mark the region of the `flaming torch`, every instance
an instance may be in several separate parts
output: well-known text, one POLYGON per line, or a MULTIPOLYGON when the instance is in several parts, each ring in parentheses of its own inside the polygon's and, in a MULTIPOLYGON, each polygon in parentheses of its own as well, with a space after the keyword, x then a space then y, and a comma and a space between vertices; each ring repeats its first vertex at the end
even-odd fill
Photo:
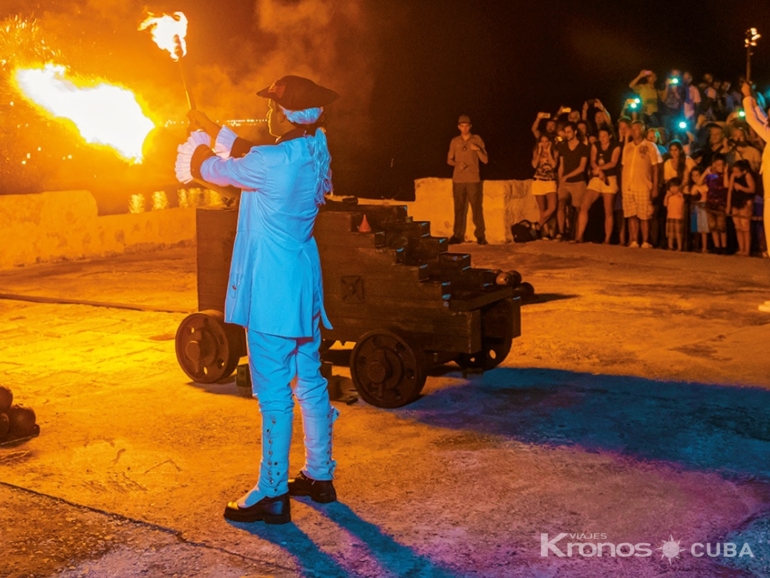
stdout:
POLYGON ((151 15, 140 24, 139 30, 150 29, 154 42, 162 49, 168 51, 174 61, 178 63, 183 85, 185 89, 190 110, 195 110, 196 106, 194 99, 189 89, 181 59, 186 55, 186 38, 188 20, 183 12, 176 12, 172 15, 165 14, 159 17, 151 15))

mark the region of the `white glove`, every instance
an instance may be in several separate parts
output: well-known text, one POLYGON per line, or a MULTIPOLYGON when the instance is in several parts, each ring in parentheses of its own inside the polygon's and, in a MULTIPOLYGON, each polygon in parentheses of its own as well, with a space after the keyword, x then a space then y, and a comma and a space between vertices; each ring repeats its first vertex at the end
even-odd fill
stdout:
POLYGON ((205 132, 200 130, 192 132, 186 142, 178 146, 178 155, 176 160, 175 169, 176 175, 179 181, 185 184, 195 180, 192 175, 190 166, 193 154, 198 147, 202 145, 209 147, 211 146, 211 139, 205 132))

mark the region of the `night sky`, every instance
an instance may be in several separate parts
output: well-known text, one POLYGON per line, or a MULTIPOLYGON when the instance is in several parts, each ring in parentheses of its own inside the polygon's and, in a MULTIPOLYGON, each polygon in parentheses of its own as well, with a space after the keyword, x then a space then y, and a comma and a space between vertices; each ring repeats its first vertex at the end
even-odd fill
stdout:
POLYGON ((599 97, 617 118, 618 107, 629 92, 627 85, 643 68, 652 68, 662 78, 670 68, 689 69, 697 80, 706 72, 734 81, 745 71, 744 31, 754 25, 764 34, 753 60, 753 76, 763 90, 770 85, 770 5, 766 2, 669 1, 663 2, 472 1, 272 0, 254 2, 239 0, 184 0, 144 4, 113 0, 74 0, 57 2, 4 0, 0 8, 0 19, 12 15, 35 16, 75 69, 120 81, 144 95, 159 116, 182 118, 185 103, 176 68, 136 27, 146 5, 155 12, 183 10, 190 20, 187 65, 200 108, 220 117, 262 116, 264 104, 251 94, 284 73, 306 74, 338 91, 343 96, 329 111, 330 135, 338 193, 408 198, 414 178, 451 175, 444 158, 459 114, 470 114, 476 132, 486 140, 491 159, 481 178, 499 179, 528 178, 532 138, 529 128, 538 110, 555 111, 561 103, 578 109, 586 99, 599 97))

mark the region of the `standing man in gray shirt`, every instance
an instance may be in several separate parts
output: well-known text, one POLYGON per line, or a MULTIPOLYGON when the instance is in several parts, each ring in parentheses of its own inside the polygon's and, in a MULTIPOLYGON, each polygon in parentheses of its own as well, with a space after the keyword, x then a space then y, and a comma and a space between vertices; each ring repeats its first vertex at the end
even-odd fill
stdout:
POLYGON ((454 167, 453 176, 454 222, 453 234, 449 241, 451 245, 465 242, 465 232, 468 206, 470 203, 475 229, 475 234, 478 244, 483 245, 488 244, 485 235, 485 228, 482 203, 483 197, 479 166, 479 161, 488 164, 488 157, 483 140, 477 135, 471 134, 471 126, 470 118, 466 115, 461 115, 458 120, 458 128, 461 134, 451 140, 447 160, 448 164, 454 167))

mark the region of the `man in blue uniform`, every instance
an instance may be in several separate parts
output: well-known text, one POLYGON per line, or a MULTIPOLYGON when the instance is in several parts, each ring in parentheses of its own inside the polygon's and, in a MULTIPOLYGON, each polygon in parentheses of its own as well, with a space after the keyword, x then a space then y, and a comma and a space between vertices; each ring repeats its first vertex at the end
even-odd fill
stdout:
POLYGON ((305 495, 320 503, 337 500, 332 481, 336 464, 331 455, 332 425, 339 413, 329 402, 327 383, 320 373, 320 324, 332 328, 324 311, 320 262, 313 230, 319 206, 325 203, 324 195, 331 191, 330 157, 324 129, 320 127, 323 108, 338 98, 336 93, 298 76, 286 76, 256 94, 268 99, 268 129, 278 139, 274 145, 256 146, 239 138, 227 127, 220 127, 199 111, 191 111, 190 119, 204 130, 194 132, 180 148, 175 170, 180 181, 201 180, 223 186, 231 185, 242 189, 238 221, 225 308, 225 321, 246 327, 254 397, 258 399, 262 420, 262 453, 258 484, 235 502, 230 502, 224 511, 227 519, 246 522, 286 523, 290 521, 289 495, 305 495), (294 480, 287 478, 294 405, 290 382, 296 377, 295 393, 302 413, 306 453, 305 465, 294 480))

